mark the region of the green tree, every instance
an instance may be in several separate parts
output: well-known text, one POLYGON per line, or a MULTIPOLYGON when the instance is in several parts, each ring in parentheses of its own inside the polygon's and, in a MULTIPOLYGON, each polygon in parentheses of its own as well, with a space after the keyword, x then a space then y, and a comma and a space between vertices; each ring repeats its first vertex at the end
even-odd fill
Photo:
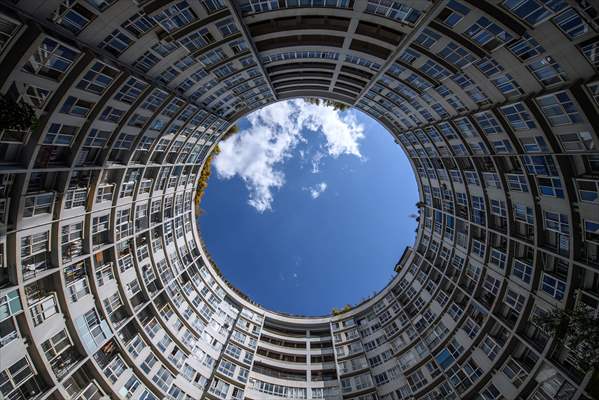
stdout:
POLYGON ((332 315, 335 316, 340 315, 349 311, 353 308, 350 304, 346 304, 342 309, 333 308, 331 312, 332 315))
POLYGON ((310 104, 317 105, 321 105, 325 106, 330 107, 337 111, 345 111, 349 109, 351 107, 348 105, 334 100, 326 99, 321 99, 312 97, 308 97, 303 99, 310 104))
POLYGON ((349 109, 350 107, 349 105, 337 101, 329 100, 325 100, 325 105, 333 108, 334 110, 339 111, 345 111, 349 109))
POLYGON ((208 185, 208 181, 211 174, 211 165, 214 157, 220 153, 220 149, 217 144, 213 150, 207 158, 201 170, 195 197, 195 203, 199 209, 199 204, 200 204, 206 189, 208 185))
POLYGON ((230 137, 239 132, 239 127, 236 123, 235 125, 232 125, 225 134, 221 137, 220 141, 222 141, 226 140, 230 137))
POLYGON ((556 309, 533 317, 533 322, 546 332, 555 337, 558 342, 571 351, 571 353, 582 371, 586 371, 590 369, 599 369, 599 318, 583 306, 578 306, 570 310, 564 310, 556 309))
POLYGON ((7 96, 2 96, 0 99, 0 129, 5 129, 26 130, 35 126, 37 119, 34 110, 30 105, 23 102, 18 102, 7 96))
MULTIPOLYGON (((217 145, 210 154, 207 158, 201 170, 195 197, 195 203, 199 212, 201 212, 199 206, 208 185, 208 181, 210 177, 211 173, 211 167, 214 157, 220 153, 220 147, 217 145)), ((220 141, 226 140, 233 135, 239 132, 239 128, 238 125, 232 125, 226 133, 221 137, 220 141)))

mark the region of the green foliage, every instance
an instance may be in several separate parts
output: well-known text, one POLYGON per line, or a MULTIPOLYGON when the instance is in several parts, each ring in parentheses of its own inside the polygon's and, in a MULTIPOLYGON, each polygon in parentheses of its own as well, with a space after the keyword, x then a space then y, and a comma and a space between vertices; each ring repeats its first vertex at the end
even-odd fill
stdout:
POLYGON ((337 111, 345 111, 349 109, 350 107, 349 105, 336 101, 328 99, 322 99, 310 97, 308 97, 304 99, 307 103, 315 105, 321 105, 325 106, 330 107, 337 111))
POLYGON ((230 137, 239 132, 239 126, 237 125, 232 125, 226 133, 222 136, 220 140, 223 141, 227 140, 230 137))
MULTIPOLYGON (((211 174, 211 165, 214 157, 220 153, 220 149, 218 145, 217 145, 210 154, 207 158, 201 170, 195 197, 195 203, 198 209, 206 189, 208 185, 208 181, 211 174)), ((221 141, 227 139, 239 131, 239 127, 236 125, 232 125, 229 129, 220 139, 221 141)))
POLYGON ((533 317, 533 322, 546 332, 554 336, 557 341, 571 352, 581 370, 586 371, 593 368, 599 370, 599 319, 582 306, 578 306, 571 310, 565 310, 555 309, 549 312, 533 317))
POLYGON ((0 129, 26 130, 36 126, 37 120, 34 110, 30 105, 23 102, 18 102, 6 96, 2 96, 0 99, 0 129))
POLYGON ((346 304, 342 309, 333 308, 331 312, 333 316, 335 316, 343 314, 349 311, 353 308, 350 304, 346 304))
POLYGON ((195 204, 199 207, 202 198, 208 185, 208 181, 211 174, 211 166, 214 156, 220 153, 220 149, 218 145, 217 145, 210 154, 207 158, 201 170, 195 197, 195 204))
POLYGON ((200 237, 200 242, 203 250, 208 260, 213 268, 213 269, 219 277, 223 277, 222 271, 221 271, 219 266, 216 263, 209 252, 208 253, 207 247, 203 239, 201 238, 200 237))

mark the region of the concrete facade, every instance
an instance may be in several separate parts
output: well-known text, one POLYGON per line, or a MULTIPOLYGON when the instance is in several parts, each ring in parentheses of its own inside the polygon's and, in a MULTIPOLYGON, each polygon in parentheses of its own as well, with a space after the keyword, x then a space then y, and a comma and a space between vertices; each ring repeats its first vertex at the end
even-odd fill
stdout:
POLYGON ((0 396, 7 399, 322 399, 390 400, 409 399, 590 399, 591 372, 581 369, 572 353, 531 321, 539 312, 582 305, 599 313, 599 63, 598 8, 586 0, 427 1, 423 0, 5 0, 0 2, 0 94, 31 104, 39 120, 32 129, 0 131, 0 396), (321 317, 290 316, 263 309, 229 285, 210 263, 195 224, 194 197, 202 163, 223 134, 241 117, 272 102, 299 97, 324 97, 358 108, 384 124, 411 160, 420 191, 420 219, 415 241, 395 267, 398 275, 376 295, 342 315, 321 317))

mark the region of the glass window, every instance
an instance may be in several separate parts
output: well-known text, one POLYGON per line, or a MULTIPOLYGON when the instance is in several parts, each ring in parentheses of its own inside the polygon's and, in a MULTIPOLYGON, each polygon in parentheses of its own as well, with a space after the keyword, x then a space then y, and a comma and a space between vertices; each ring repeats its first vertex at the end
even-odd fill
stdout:
POLYGON ((59 42, 51 38, 45 38, 42 42, 37 50, 28 60, 23 67, 23 71, 48 78, 57 81, 61 80, 71 67, 78 56, 79 52, 63 45, 59 42))
POLYGON ((440 21, 444 24, 450 27, 456 26, 470 11, 468 7, 454 0, 450 0, 445 9, 441 11, 436 19, 440 21))
POLYGON ((227 18, 227 19, 220 21, 216 23, 216 26, 224 37, 226 37, 238 32, 238 29, 233 19, 234 18, 227 18))
POLYGON ((520 18, 533 26, 544 21, 563 9, 568 5, 564 0, 504 0, 501 5, 520 18))
POLYGON ((519 313, 523 309, 525 301, 526 300, 524 296, 508 288, 504 299, 504 303, 514 310, 519 313))
POLYGON ((585 220, 584 223, 584 234, 585 240, 590 241, 595 243, 599 243, 599 222, 597 222, 589 220, 585 220))
POLYGON ((194 21, 197 17, 186 1, 181 1, 181 2, 167 7, 157 14, 153 16, 154 20, 167 32, 172 32, 194 21))
POLYGON ((545 49, 531 36, 526 32, 522 37, 522 38, 509 47, 509 50, 518 58, 522 61, 525 61, 530 59, 545 52, 545 49))
POLYGON ((514 216, 516 221, 523 222, 530 225, 534 224, 534 216, 532 208, 520 203, 514 203, 514 216))
POLYGON ((527 67, 539 82, 545 86, 551 86, 562 82, 566 80, 566 76, 561 69, 561 68, 552 57, 548 56, 530 63, 527 67))
POLYGON ((99 117, 99 120, 104 121, 106 121, 114 123, 119 123, 121 119, 124 115, 125 114, 125 110, 121 110, 114 107, 108 106, 107 105, 102 112, 99 117))
POLYGON ((480 46, 488 51, 492 51, 508 42, 512 39, 512 35, 497 24, 485 17, 480 17, 475 23, 468 28, 464 34, 480 46))
POLYGON ((528 284, 531 282, 532 272, 532 266, 524 261, 519 259, 515 259, 512 270, 512 275, 518 278, 524 282, 528 284))
POLYGON ((49 192, 40 194, 30 195, 25 198, 25 204, 23 213, 23 217, 31 217, 37 215, 43 214, 47 214, 51 213, 55 195, 53 192, 49 192))
POLYGON ((576 178, 576 186, 578 193, 579 198, 581 202, 594 203, 599 203, 599 181, 595 180, 585 179, 580 179, 576 178))
POLYGON ((78 88, 95 94, 102 95, 105 91, 112 83, 119 73, 117 69, 111 67, 101 62, 97 61, 93 63, 93 64, 85 74, 81 80, 77 83, 76 87, 78 88))
POLYGON ((537 177, 537 185, 540 193, 545 196, 555 197, 560 198, 564 198, 564 190, 561 183, 560 179, 556 177, 537 177))
POLYGON ((193 52, 206 46, 214 41, 213 37, 210 33, 206 27, 201 29, 197 30, 180 39, 179 38, 179 43, 187 49, 188 51, 193 52))
POLYGON ((566 283, 563 281, 546 273, 543 273, 542 282, 542 290, 547 293, 554 298, 558 300, 562 300, 565 296, 566 290, 566 283))
POLYGON ((116 57, 120 56, 133 42, 131 38, 118 29, 116 29, 110 34, 100 43, 99 47, 103 48, 111 54, 116 57))
POLYGON ((146 73, 152 69, 161 59, 150 51, 147 51, 135 61, 134 66, 140 69, 141 71, 146 73))
POLYGON ((576 105, 571 99, 567 92, 560 92, 549 95, 540 97, 536 99, 542 111, 552 126, 557 126, 582 122, 582 119, 579 113, 576 105))
POLYGON ((74 2, 66 0, 59 5, 53 20, 53 21, 67 29, 76 35, 83 31, 90 22, 95 19, 96 15, 78 2, 74 2))
POLYGON ((450 76, 450 72, 448 70, 437 63, 431 60, 427 60, 419 69, 426 75, 433 79, 440 80, 444 79, 450 76))
POLYGON ((152 17, 148 16, 141 12, 138 12, 131 17, 121 25, 123 28, 138 38, 153 29, 156 23, 152 17))
POLYGON ((567 215, 546 211, 544 211, 544 223, 545 229, 569 236, 569 226, 568 219, 567 215))
POLYGON ((586 42, 581 46, 581 50, 584 55, 595 69, 599 68, 599 37, 590 42, 586 42))
POLYGON ((1 24, 0 33, 0 54, 4 50, 7 45, 16 34, 18 31, 21 25, 19 22, 3 14, 0 14, 0 26, 1 24))
POLYGON ((576 39, 576 38, 585 34, 588 30, 588 26, 584 20, 577 11, 576 12, 573 8, 569 8, 558 16, 554 18, 554 22, 564 33, 570 40, 576 39))
POLYGON ((532 175, 551 176, 558 176, 557 170, 554 162, 551 156, 527 156, 522 157, 525 166, 528 173, 532 175))
POLYGON ((103 11, 105 10, 117 1, 118 0, 86 0, 86 2, 95 8, 99 11, 103 11))
POLYGON ((44 138, 44 144, 54 145, 59 146, 70 146, 74 138, 79 130, 79 127, 55 123, 52 123, 46 134, 44 138))
POLYGON ((595 146, 593 138, 590 132, 586 131, 580 131, 580 132, 561 134, 557 135, 560 142, 565 152, 569 152, 593 150, 595 146))
MULTIPOLYGON (((410 7, 402 1, 390 0, 369 0, 365 11, 368 13, 380 15, 411 25, 415 24, 422 14, 420 11, 410 7)), ((342 1, 346 4, 350 2, 342 1)))
POLYGON ((523 137, 519 138, 520 141, 525 152, 529 153, 550 152, 548 147, 543 136, 535 136, 533 137, 523 137))
POLYGON ((441 39, 441 35, 436 32, 435 32, 428 28, 424 28, 421 34, 417 37, 415 41, 425 48, 430 49, 435 43, 441 39))
POLYGON ((468 65, 474 62, 476 58, 471 52, 453 42, 450 42, 438 54, 439 56, 448 62, 451 63, 460 68, 463 68, 468 65))
POLYGON ((537 128, 533 119, 528 110, 523 103, 519 102, 507 106, 501 107, 501 110, 507 119, 511 127, 515 130, 525 130, 537 128))
POLYGON ((485 134, 492 135, 502 133, 503 129, 497 119, 491 111, 486 111, 474 115, 477 122, 485 134))
POLYGON ((524 175, 516 174, 506 174, 506 178, 509 189, 509 190, 523 192, 528 192, 528 187, 525 176, 524 175))
POLYGON ((200 1, 206 10, 209 14, 213 13, 221 9, 226 8, 226 6, 223 0, 202 0, 200 1))
POLYGON ((134 78, 129 78, 126 82, 120 89, 114 97, 115 99, 128 104, 133 104, 135 101, 148 86, 146 83, 134 78))

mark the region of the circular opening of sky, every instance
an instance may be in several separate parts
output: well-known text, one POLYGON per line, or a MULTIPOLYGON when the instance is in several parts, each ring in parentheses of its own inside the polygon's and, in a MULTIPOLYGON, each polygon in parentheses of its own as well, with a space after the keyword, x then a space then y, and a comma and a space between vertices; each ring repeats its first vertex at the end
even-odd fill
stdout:
POLYGON ((406 247, 413 244, 417 224, 415 217, 418 192, 413 170, 403 151, 386 129, 375 120, 357 110, 338 111, 334 107, 298 99, 279 102, 256 111, 238 121, 238 131, 219 144, 220 153, 213 157, 208 185, 200 206, 198 225, 207 250, 228 281, 257 303, 271 310, 304 315, 324 315, 347 304, 356 304, 383 288, 394 274, 393 268, 406 247))

